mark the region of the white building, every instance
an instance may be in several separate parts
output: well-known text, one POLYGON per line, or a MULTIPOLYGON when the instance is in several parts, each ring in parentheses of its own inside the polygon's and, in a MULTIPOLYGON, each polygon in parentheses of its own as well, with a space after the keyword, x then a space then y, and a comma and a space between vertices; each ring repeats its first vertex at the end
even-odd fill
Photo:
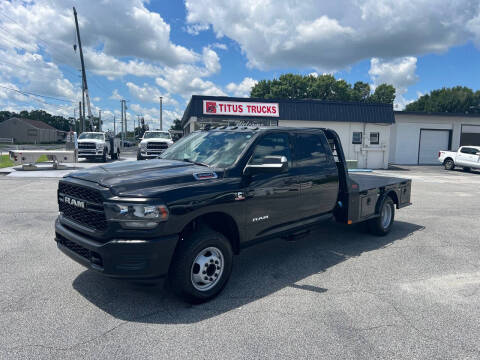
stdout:
POLYGON ((417 165, 438 164, 438 152, 441 150, 457 150, 459 146, 466 145, 480 145, 480 115, 476 114, 427 113, 407 112, 403 112, 395 111, 395 123, 391 128, 391 134, 389 162, 394 164, 417 165))
POLYGON ((357 160, 359 168, 388 168, 390 145, 390 129, 394 121, 394 114, 392 105, 384 104, 348 102, 336 102, 313 100, 258 99, 205 96, 199 96, 193 95, 184 113, 182 120, 185 134, 203 128, 206 124, 217 125, 243 125, 280 126, 328 128, 335 130, 340 136, 347 160, 357 160))

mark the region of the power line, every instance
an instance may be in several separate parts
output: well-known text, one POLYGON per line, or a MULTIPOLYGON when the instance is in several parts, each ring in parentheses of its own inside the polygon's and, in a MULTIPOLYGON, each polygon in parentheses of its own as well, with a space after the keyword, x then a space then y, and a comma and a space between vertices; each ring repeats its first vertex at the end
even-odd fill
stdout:
POLYGON ((39 97, 65 102, 72 103, 75 101, 64 99, 58 98, 50 96, 38 94, 30 92, 23 91, 15 89, 0 85, 0 89, 1 88, 19 93, 25 95, 37 96, 39 97))

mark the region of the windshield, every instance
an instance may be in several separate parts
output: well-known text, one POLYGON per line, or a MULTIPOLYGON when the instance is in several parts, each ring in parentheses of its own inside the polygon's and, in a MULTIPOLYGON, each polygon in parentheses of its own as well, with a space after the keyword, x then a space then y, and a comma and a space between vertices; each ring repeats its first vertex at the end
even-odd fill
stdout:
POLYGON ((145 132, 144 136, 142 137, 145 139, 154 138, 171 139, 170 134, 166 132, 145 132))
POLYGON ((253 132, 211 131, 209 132, 204 131, 192 133, 188 136, 181 139, 165 151, 159 158, 174 160, 189 161, 206 164, 206 165, 219 168, 226 168, 234 164, 238 157, 248 144, 253 136, 253 132))
POLYGON ((89 133, 83 132, 78 138, 79 140, 86 139, 104 140, 104 134, 100 133, 89 133))

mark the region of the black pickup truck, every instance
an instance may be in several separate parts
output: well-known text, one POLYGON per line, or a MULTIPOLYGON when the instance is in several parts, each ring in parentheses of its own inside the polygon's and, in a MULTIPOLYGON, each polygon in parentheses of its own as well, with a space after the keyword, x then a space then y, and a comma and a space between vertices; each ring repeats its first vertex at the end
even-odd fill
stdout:
POLYGON ((395 210, 410 205, 411 180, 363 174, 349 174, 338 135, 333 130, 313 128, 272 128, 232 127, 198 131, 181 139, 162 154, 160 158, 141 162, 120 162, 75 172, 60 180, 58 190, 59 216, 55 223, 56 241, 60 250, 86 267, 108 276, 134 280, 167 277, 173 291, 191 302, 205 301, 217 295, 228 281, 232 268, 232 257, 245 247, 267 239, 282 237, 293 240, 321 221, 333 217, 339 222, 349 224, 367 221, 370 229, 376 235, 386 235, 393 225, 395 210))

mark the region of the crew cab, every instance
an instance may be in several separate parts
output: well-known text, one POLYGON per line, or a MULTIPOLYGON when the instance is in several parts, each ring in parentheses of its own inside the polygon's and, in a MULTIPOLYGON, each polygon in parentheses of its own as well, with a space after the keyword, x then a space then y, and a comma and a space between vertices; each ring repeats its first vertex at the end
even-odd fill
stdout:
POLYGON ((119 158, 120 152, 120 142, 118 138, 114 138, 111 134, 102 132, 83 132, 78 138, 78 158, 99 159, 106 163, 108 155, 113 160, 119 158))
POLYGON ((83 265, 106 276, 128 279, 151 279, 165 276, 175 293, 192 302, 205 301, 217 295, 228 281, 232 268, 232 257, 246 247, 273 238, 295 239, 323 221, 331 218, 348 225, 365 221, 374 235, 386 235, 394 224, 395 210, 410 205, 411 180, 367 174, 349 174, 339 137, 334 130, 313 128, 276 128, 226 127, 217 129, 197 131, 181 139, 161 154, 160 158, 146 162, 126 162, 110 164, 72 173, 59 181, 58 193, 59 215, 55 225, 55 239, 60 250, 83 265))
POLYGON ((146 131, 141 141, 138 146, 137 156, 137 160, 140 160, 158 157, 163 151, 173 144, 173 140, 170 133, 167 131, 146 131))
POLYGON ((471 168, 480 169, 480 146, 461 146, 457 152, 447 151, 440 151, 438 154, 438 158, 439 162, 443 164, 446 170, 453 170, 456 166, 461 167, 466 171, 470 171, 471 168))

